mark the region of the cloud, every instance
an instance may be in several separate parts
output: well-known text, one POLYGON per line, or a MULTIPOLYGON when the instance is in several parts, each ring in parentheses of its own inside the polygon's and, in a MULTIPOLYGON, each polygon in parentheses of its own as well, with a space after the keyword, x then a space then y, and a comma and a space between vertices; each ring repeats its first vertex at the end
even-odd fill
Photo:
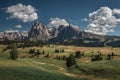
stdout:
POLYGON ((10 33, 15 32, 19 32, 19 30, 18 30, 8 29, 10 30, 5 30, 5 32, 10 33))
POLYGON ((49 24, 46 26, 51 27, 59 27, 59 25, 69 26, 68 25, 70 24, 64 19, 62 19, 57 17, 55 18, 51 18, 49 24))
POLYGON ((11 15, 7 18, 12 19, 17 19, 22 21, 23 22, 31 22, 39 18, 38 17, 36 10, 33 6, 29 5, 24 5, 20 3, 19 4, 13 5, 7 8, 6 12, 10 14, 11 15))
POLYGON ((113 9, 113 14, 119 14, 120 16, 120 9, 113 9))
POLYGON ((88 21, 88 19, 86 18, 82 19, 80 20, 82 21, 88 21))
POLYGON ((109 32, 114 32, 114 30, 119 24, 120 26, 120 18, 116 16, 120 16, 120 9, 113 9, 113 10, 108 7, 101 7, 101 8, 96 11, 95 11, 91 13, 89 13, 89 20, 90 24, 88 25, 86 30, 84 31, 89 32, 91 32, 96 34, 100 34, 104 35, 108 33, 109 32))
POLYGON ((22 25, 17 25, 14 27, 18 28, 22 28, 22 25))

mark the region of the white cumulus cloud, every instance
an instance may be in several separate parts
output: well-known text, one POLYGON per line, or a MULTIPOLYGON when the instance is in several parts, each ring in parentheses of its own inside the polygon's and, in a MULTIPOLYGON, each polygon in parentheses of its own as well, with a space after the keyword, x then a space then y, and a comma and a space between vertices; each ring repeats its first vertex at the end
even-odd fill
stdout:
POLYGON ((113 9, 113 14, 120 14, 120 9, 113 9))
POLYGON ((20 3, 19 4, 13 5, 8 7, 6 12, 10 14, 11 15, 7 18, 11 19, 15 19, 14 18, 22 21, 23 22, 30 22, 35 20, 39 18, 38 17, 36 10, 33 6, 29 5, 24 5, 20 3))
POLYGON ((82 19, 80 20, 82 21, 88 21, 88 19, 86 18, 82 19))
POLYGON ((14 27, 18 28, 22 28, 22 25, 17 25, 14 27))
POLYGON ((8 33, 19 32, 19 30, 8 29, 10 30, 6 30, 4 31, 8 33))
POLYGON ((70 24, 64 19, 63 19, 56 17, 58 18, 51 18, 49 24, 46 26, 51 27, 59 27, 59 25, 69 26, 68 25, 70 24))
POLYGON ((114 32, 114 30, 119 24, 120 26, 120 18, 116 16, 120 16, 120 9, 113 9, 113 10, 108 7, 101 7, 101 8, 96 11, 95 11, 91 13, 89 13, 89 18, 90 24, 88 25, 86 30, 84 31, 89 32, 91 32, 96 34, 100 34, 104 35, 109 32, 114 32))

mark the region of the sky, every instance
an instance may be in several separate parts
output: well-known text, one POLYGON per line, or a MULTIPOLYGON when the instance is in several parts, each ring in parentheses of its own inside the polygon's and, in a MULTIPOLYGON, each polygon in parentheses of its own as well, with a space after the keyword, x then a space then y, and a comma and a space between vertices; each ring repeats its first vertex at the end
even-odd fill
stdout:
POLYGON ((29 30, 34 21, 36 21, 36 20, 40 22, 48 27, 57 27, 60 25, 65 25, 72 24, 78 27, 82 30, 84 30, 87 32, 96 33, 94 34, 111 35, 116 35, 120 36, 120 0, 0 0, 0 32, 10 30, 17 30, 22 31, 29 30))

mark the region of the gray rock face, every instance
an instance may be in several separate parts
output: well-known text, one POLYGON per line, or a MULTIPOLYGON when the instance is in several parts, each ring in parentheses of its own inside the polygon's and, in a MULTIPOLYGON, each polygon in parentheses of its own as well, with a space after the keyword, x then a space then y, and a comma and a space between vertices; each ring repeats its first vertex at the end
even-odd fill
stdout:
POLYGON ((61 31, 67 26, 61 25, 57 28, 52 28, 50 31, 50 35, 51 33, 52 38, 56 38, 60 32, 61 31))
POLYGON ((72 39, 75 38, 73 39, 77 38, 81 38, 82 36, 82 32, 79 28, 72 26, 74 25, 64 26, 62 25, 58 27, 58 28, 53 31, 53 32, 55 35, 55 37, 53 38, 55 42, 58 42, 56 41, 61 42, 68 39, 72 39), (55 32, 56 32, 56 33, 55 34, 55 32))
POLYGON ((46 40, 50 39, 50 34, 47 28, 48 27, 46 27, 43 25, 37 22, 35 22, 32 26, 29 32, 28 31, 28 36, 29 40, 34 41, 41 41, 39 40, 44 41, 48 41, 46 40))
POLYGON ((52 37, 53 38, 57 37, 57 36, 59 32, 59 30, 57 28, 53 28, 49 31, 52 37))

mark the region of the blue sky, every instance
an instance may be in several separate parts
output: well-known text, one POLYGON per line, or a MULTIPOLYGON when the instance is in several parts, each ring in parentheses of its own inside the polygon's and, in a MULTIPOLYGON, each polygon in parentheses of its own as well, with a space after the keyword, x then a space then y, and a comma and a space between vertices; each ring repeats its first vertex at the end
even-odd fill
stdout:
MULTIPOLYGON (((120 9, 120 0, 0 0, 0 31, 2 31, 11 29, 16 30, 28 30, 33 22, 34 22, 34 20, 26 22, 24 21, 19 20, 15 18, 9 19, 11 14, 10 12, 6 12, 8 8, 8 7, 21 3, 23 5, 30 5, 36 9, 37 16, 38 18, 36 19, 45 25, 48 25, 50 21, 50 18, 57 18, 64 19, 69 23, 76 25, 80 27, 80 29, 84 30, 89 28, 89 25, 94 23, 94 21, 88 21, 90 20, 84 21, 81 20, 86 18, 89 19, 89 14, 94 12, 95 11, 96 11, 102 7, 107 7, 111 9, 111 10, 116 9, 120 9), (17 27, 16 29, 16 25, 20 25, 23 27, 17 27)), ((113 32, 106 32, 106 34, 115 35, 120 35, 119 30, 120 32, 120 28, 118 24, 113 30, 115 31, 113 32)), ((119 15, 118 16, 119 18, 119 15)))

